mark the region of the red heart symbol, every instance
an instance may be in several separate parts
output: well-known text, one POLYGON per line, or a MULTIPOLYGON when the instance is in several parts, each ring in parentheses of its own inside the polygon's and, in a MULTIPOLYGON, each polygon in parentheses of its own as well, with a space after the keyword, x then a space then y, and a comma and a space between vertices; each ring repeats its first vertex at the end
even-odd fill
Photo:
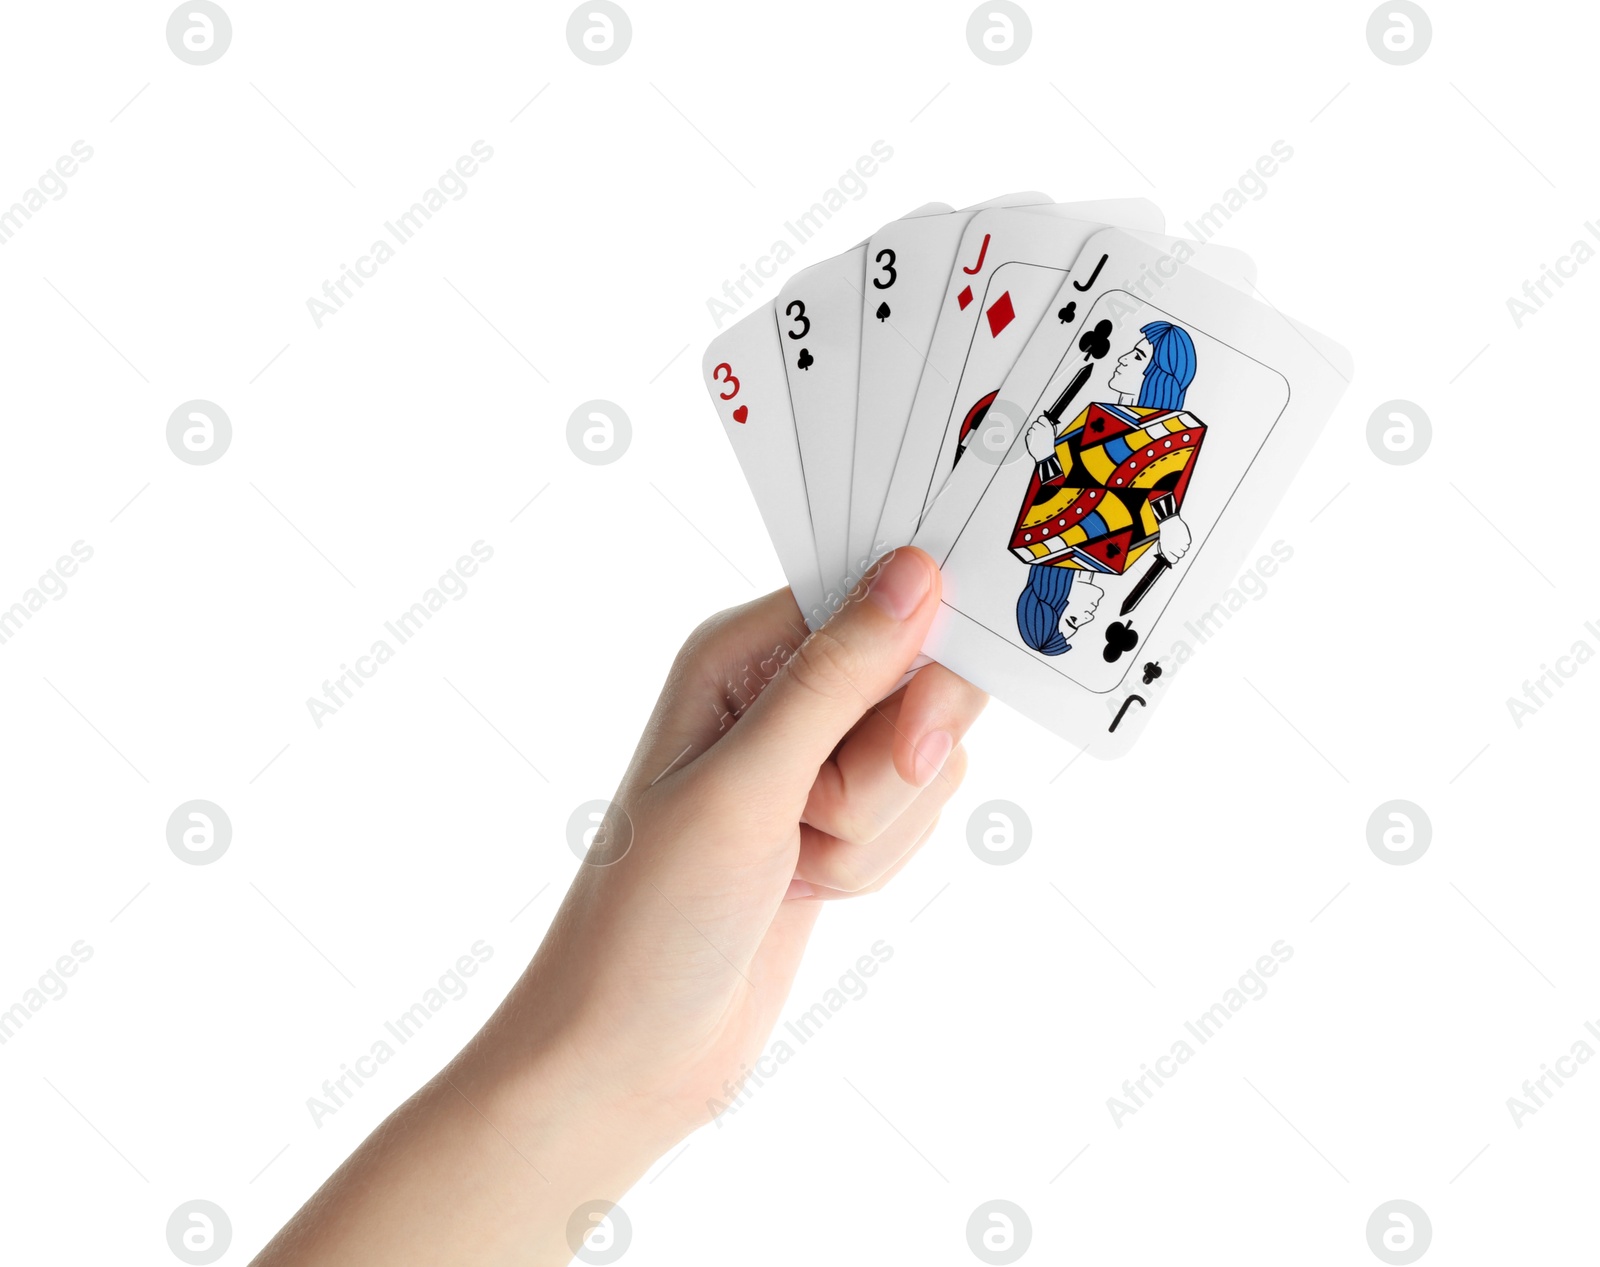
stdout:
POLYGON ((739 405, 732 413, 732 417, 736 423, 743 424, 747 421, 748 415, 748 408, 744 405, 739 405))

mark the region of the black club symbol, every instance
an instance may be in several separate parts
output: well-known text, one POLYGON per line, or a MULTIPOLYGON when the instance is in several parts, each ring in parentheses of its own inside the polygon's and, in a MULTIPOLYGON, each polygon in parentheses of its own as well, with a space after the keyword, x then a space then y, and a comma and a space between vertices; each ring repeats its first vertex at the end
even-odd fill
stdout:
POLYGON ((1085 360, 1102 358, 1109 352, 1110 346, 1109 338, 1114 328, 1109 320, 1102 319, 1090 330, 1085 332, 1078 341, 1078 349, 1085 353, 1085 360))
POLYGON ((1115 662, 1121 655, 1134 649, 1138 644, 1139 636, 1129 623, 1117 621, 1110 625, 1105 634, 1105 647, 1102 654, 1106 662, 1115 662))

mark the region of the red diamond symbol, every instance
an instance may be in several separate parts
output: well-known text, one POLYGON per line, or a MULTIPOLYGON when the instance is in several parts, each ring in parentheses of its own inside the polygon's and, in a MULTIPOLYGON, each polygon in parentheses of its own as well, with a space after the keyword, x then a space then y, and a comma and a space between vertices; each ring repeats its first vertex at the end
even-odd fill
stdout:
POLYGON ((966 286, 957 296, 960 310, 964 310, 973 300, 973 293, 970 286, 966 286))
POLYGON ((1009 291, 1005 291, 986 312, 992 338, 996 337, 1011 323, 1015 315, 1009 291))

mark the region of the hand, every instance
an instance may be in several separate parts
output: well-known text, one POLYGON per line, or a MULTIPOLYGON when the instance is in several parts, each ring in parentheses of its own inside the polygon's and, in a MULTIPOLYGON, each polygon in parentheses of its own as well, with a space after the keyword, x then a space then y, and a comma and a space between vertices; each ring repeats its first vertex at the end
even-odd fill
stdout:
POLYGON ((926 553, 906 547, 883 559, 869 589, 809 638, 792 596, 784 590, 713 618, 694 632, 677 657, 606 820, 533 961, 494 1016, 442 1073, 383 1124, 257 1258, 258 1267, 366 1262, 436 1264, 566 1263, 569 1221, 583 1201, 618 1198, 667 1149, 710 1118, 709 1102, 724 1101, 766 1045, 823 902, 872 892, 903 868, 928 836, 966 769, 961 739, 986 701, 982 693, 939 665, 929 664, 903 689, 889 694, 916 657, 938 606, 941 577, 926 553))
POLYGON ((1036 462, 1046 461, 1055 454, 1055 438, 1054 427, 1048 418, 1042 415, 1030 424, 1025 434, 1025 447, 1036 462))
POLYGON ((967 759, 958 744, 987 697, 939 665, 928 665, 901 691, 888 695, 918 653, 938 603, 941 577, 927 554, 906 548, 888 558, 866 594, 809 637, 787 590, 713 618, 697 629, 681 651, 616 797, 605 864, 582 867, 526 982, 539 1001, 517 1000, 530 1010, 618 1094, 670 1109, 685 1131, 708 1122, 707 1101, 726 1098, 725 1084, 762 1049, 785 998, 821 901, 872 892, 909 861, 961 780, 967 759), (611 862, 630 830, 631 846, 611 862), (752 684, 761 693, 744 708, 752 684))
POLYGON ((1158 552, 1175 564, 1188 549, 1191 542, 1191 536, 1188 527, 1180 517, 1174 515, 1158 524, 1158 552))

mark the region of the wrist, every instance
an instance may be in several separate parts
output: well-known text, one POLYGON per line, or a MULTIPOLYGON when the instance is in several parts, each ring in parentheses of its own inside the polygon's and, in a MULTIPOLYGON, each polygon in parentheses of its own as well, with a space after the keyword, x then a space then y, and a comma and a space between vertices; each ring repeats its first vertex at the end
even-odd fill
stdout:
POLYGON ((617 1202, 674 1140, 649 1113, 631 1116, 624 1105, 605 1102, 593 1085, 553 1053, 512 1053, 492 1022, 440 1073, 388 1117, 257 1257, 254 1267, 339 1267, 356 1262, 382 1262, 387 1267, 412 1267, 470 1261, 477 1267, 558 1267, 571 1261, 575 1244, 593 1224, 593 1211, 617 1202))
POLYGON ((452 1085, 493 1123, 509 1144, 523 1152, 554 1180, 551 1166, 563 1171, 564 1181, 587 1189, 584 1198, 621 1196, 651 1164, 697 1126, 663 1097, 639 1093, 600 1063, 584 1058, 582 1045, 559 1033, 533 1039, 491 1021, 442 1072, 452 1085))

